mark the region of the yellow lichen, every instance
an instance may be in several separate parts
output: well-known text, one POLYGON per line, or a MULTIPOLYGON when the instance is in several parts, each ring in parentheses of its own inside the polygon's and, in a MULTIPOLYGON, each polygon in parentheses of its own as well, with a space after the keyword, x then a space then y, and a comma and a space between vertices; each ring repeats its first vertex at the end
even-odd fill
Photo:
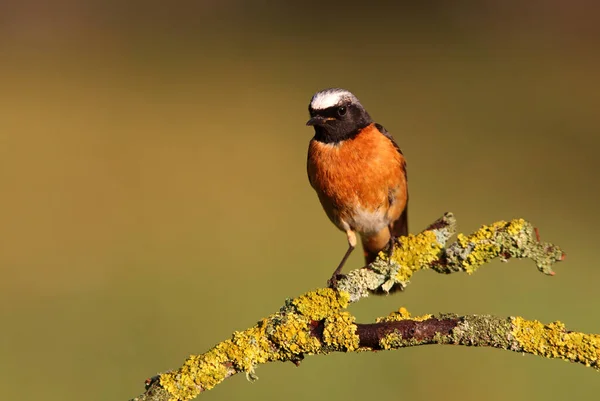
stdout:
MULTIPOLYGON (((347 312, 341 311, 349 305, 349 294, 344 291, 337 291, 330 289, 319 289, 315 291, 307 293, 295 299, 292 303, 307 322, 324 320, 324 330, 323 337, 325 344, 344 348, 348 350, 353 350, 357 348, 359 339, 355 333, 356 329, 353 316, 347 312)), ((316 341, 317 347, 314 349, 303 352, 316 352, 321 344, 316 341)), ((313 341, 317 340, 310 336, 313 341)))
POLYGON ((356 333, 357 327, 354 323, 355 317, 347 312, 342 312, 331 316, 326 319, 323 334, 323 339, 326 345, 334 346, 338 349, 342 349, 348 351, 353 351, 358 348, 360 339, 356 333))
POLYGON ((401 282, 408 282, 414 272, 425 268, 434 261, 438 259, 442 246, 437 240, 434 231, 426 231, 416 235, 410 234, 402 238, 400 244, 395 248, 391 259, 400 267, 396 275, 396 281, 401 282))
POLYGON ((388 322, 406 320, 422 321, 427 320, 433 317, 433 315, 429 314, 418 316, 413 317, 408 310, 404 307, 400 307, 398 311, 394 311, 385 317, 380 317, 376 319, 376 323, 383 322, 388 322))
POLYGON ((267 319, 263 319, 258 325, 243 332, 235 332, 230 340, 222 342, 203 355, 191 355, 179 370, 160 375, 161 386, 165 389, 177 400, 188 400, 197 396, 201 391, 210 389, 219 383, 236 370, 252 373, 256 365, 275 359, 265 332, 267 319))
POLYGON ((513 317, 512 322, 513 328, 512 333, 514 340, 525 352, 550 358, 558 358, 580 363, 597 368, 600 362, 600 335, 586 334, 578 332, 568 332, 563 323, 557 321, 546 325, 538 321, 532 321, 524 319, 520 317, 513 317))
POLYGON ((468 237, 465 235, 461 233, 458 233, 457 236, 457 241, 460 246, 464 248, 464 247, 468 246, 468 237))
POLYGON ((264 363, 268 361, 271 354, 269 341, 265 333, 264 328, 254 327, 250 329, 242 332, 235 332, 230 340, 231 344, 221 343, 226 345, 222 347, 219 345, 215 348, 220 349, 226 355, 227 359, 234 362, 238 369, 247 372, 252 372, 257 364, 264 363))
POLYGON ((225 365, 226 359, 222 353, 214 349, 205 354, 198 356, 193 355, 189 357, 181 368, 175 371, 160 375, 160 385, 173 396, 172 399, 185 401, 194 398, 199 394, 201 390, 212 388, 226 378, 229 373, 229 368, 225 365))
POLYGON ((382 338, 379 342, 379 346, 380 345, 382 349, 387 350, 397 348, 397 346, 399 341, 399 337, 397 333, 390 333, 382 338))
POLYGON ((466 259, 462 261, 462 265, 466 273, 471 274, 476 271, 478 267, 498 256, 501 250, 502 240, 497 236, 501 233, 505 232, 512 236, 516 235, 522 230, 525 223, 524 219, 515 219, 510 222, 500 221, 494 223, 488 226, 484 225, 474 233, 468 236, 461 234, 457 235, 457 241, 460 246, 464 248, 471 248, 466 259))
POLYGON ((521 219, 515 219, 510 222, 507 227, 506 230, 510 235, 514 236, 518 234, 522 231, 525 224, 526 223, 524 219, 520 218, 521 219))
POLYGON ((318 339, 310 334, 309 320, 294 313, 290 313, 277 325, 271 337, 273 342, 277 344, 280 349, 281 357, 288 359, 295 355, 306 353, 315 353, 319 351, 321 345, 318 339))
POLYGON ((262 320, 256 326, 241 332, 235 332, 231 339, 218 344, 204 355, 191 355, 180 369, 160 375, 160 385, 172 395, 172 399, 184 401, 194 398, 202 391, 210 389, 232 374, 239 372, 245 372, 251 376, 255 367, 259 364, 275 360, 290 360, 299 355, 307 353, 319 353, 323 348, 317 337, 311 334, 311 323, 325 320, 324 336, 326 344, 350 350, 358 349, 358 338, 355 333, 354 317, 346 312, 341 312, 349 304, 349 293, 330 289, 321 289, 304 294, 290 302, 296 308, 283 314, 279 313, 262 320))
POLYGON ((335 313, 339 310, 348 307, 350 296, 346 291, 336 291, 327 287, 326 289, 319 289, 315 291, 309 292, 293 300, 292 303, 300 313, 310 320, 314 320, 319 321, 335 313))

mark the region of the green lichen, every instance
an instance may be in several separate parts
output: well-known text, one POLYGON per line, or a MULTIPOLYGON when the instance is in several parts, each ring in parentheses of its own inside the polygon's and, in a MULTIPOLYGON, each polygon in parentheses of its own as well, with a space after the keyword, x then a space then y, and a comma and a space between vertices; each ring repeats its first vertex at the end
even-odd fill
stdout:
POLYGON ((401 348, 406 347, 419 345, 427 343, 431 343, 431 340, 419 340, 412 338, 408 339, 404 339, 401 333, 395 331, 388 334, 382 338, 379 342, 379 344, 383 350, 388 350, 401 348))
POLYGON ((356 269, 349 272, 343 279, 338 282, 338 290, 346 292, 349 294, 349 302, 355 302, 361 299, 369 296, 370 292, 380 288, 384 276, 379 272, 377 272, 373 269, 356 269))
POLYGON ((538 321, 532 321, 524 319, 520 317, 514 317, 512 320, 512 334, 515 347, 525 352, 550 358, 557 358, 584 364, 586 366, 600 369, 600 335, 588 334, 567 331, 564 324, 558 321, 546 325, 538 321))
MULTIPOLYGON (((481 345, 492 346, 497 348, 510 349, 509 335, 511 327, 509 319, 503 319, 488 315, 474 315, 460 318, 460 323, 453 329, 448 338, 449 343, 472 346, 481 345)), ((455 315, 444 315, 439 318, 459 318, 455 315)))

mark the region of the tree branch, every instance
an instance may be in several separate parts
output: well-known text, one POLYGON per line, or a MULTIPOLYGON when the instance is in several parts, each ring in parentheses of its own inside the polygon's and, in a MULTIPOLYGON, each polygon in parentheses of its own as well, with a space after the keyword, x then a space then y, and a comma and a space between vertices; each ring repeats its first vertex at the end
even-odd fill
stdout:
POLYGON ((563 323, 557 322, 547 325, 517 317, 502 318, 490 316, 462 316, 450 315, 413 317, 403 308, 370 324, 357 324, 354 317, 346 309, 349 304, 376 292, 386 292, 406 288, 416 270, 430 269, 446 274, 462 271, 471 274, 486 262, 498 257, 505 261, 512 257, 532 259, 542 273, 553 275, 552 264, 564 259, 564 253, 552 244, 540 242, 538 233, 531 224, 521 219, 484 226, 469 236, 458 234, 456 242, 448 243, 455 232, 456 222, 452 214, 448 213, 421 233, 400 238, 390 259, 382 252, 377 260, 366 268, 356 269, 338 281, 338 290, 320 289, 286 301, 280 311, 259 321, 257 325, 242 332, 235 332, 230 339, 220 343, 204 354, 190 356, 181 368, 154 377, 146 381, 146 392, 133 400, 188 400, 213 387, 234 374, 244 372, 250 380, 256 379, 254 371, 259 364, 275 361, 289 361, 299 364, 305 355, 372 350, 386 350, 426 344, 450 344, 476 346, 487 346, 571 361, 598 368, 600 359, 600 336, 566 331, 563 323))
POLYGON ((549 243, 540 242, 538 232, 531 224, 522 219, 516 219, 509 222, 499 221, 487 226, 485 225, 469 236, 458 234, 455 242, 447 244, 456 232, 456 220, 451 212, 443 216, 421 233, 401 238, 390 259, 384 252, 366 269, 353 270, 343 279, 338 280, 338 288, 349 293, 351 302, 355 302, 373 292, 387 292, 404 289, 408 285, 413 274, 420 270, 431 269, 439 273, 449 274, 459 272, 474 273, 479 267, 495 258, 507 261, 511 258, 528 258, 534 261, 539 271, 548 275, 554 275, 552 265, 557 261, 563 260, 565 256, 561 249, 549 243))

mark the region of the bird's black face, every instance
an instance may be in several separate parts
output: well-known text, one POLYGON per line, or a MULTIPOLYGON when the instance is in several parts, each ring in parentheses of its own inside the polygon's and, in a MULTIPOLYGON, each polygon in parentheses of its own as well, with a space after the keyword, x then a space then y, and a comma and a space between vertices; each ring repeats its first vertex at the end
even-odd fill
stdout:
POLYGON ((334 106, 323 109, 315 109, 309 104, 309 112, 311 117, 306 124, 315 128, 315 140, 325 143, 335 143, 352 138, 358 134, 361 130, 373 122, 369 115, 360 103, 355 103, 350 100, 346 100, 341 102, 334 106))

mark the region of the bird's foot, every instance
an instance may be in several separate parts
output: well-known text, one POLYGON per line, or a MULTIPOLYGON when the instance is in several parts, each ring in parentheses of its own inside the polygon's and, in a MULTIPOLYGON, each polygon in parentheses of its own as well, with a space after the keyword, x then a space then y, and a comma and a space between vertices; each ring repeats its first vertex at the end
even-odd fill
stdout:
MULTIPOLYGON (((351 231, 353 240, 349 240, 349 246, 347 250, 340 263, 334 271, 331 277, 328 281, 328 287, 332 289, 337 290, 338 279, 344 278, 344 275, 340 274, 345 263, 348 258, 353 250, 356 244, 356 240, 353 232, 351 231)), ((350 239, 350 234, 349 237, 350 239)))
POLYGON ((340 280, 344 278, 345 276, 344 274, 340 274, 336 271, 327 282, 328 289, 329 288, 336 290, 338 289, 338 280, 340 280))
POLYGON ((396 239, 396 237, 395 236, 391 236, 389 242, 387 250, 387 255, 390 260, 393 255, 395 247, 396 239))

